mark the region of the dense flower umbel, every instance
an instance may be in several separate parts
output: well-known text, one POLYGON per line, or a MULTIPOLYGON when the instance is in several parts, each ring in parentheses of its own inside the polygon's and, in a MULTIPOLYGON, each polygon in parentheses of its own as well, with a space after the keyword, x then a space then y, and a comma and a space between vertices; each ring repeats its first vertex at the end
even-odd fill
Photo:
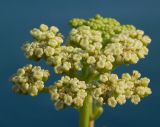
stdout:
POLYGON ((30 59, 37 60, 38 60, 43 57, 44 58, 48 58, 50 56, 54 55, 55 51, 55 48, 60 47, 60 46, 63 42, 62 36, 59 32, 58 34, 59 29, 57 27, 53 26, 52 25, 49 29, 47 25, 43 24, 41 24, 39 28, 38 30, 38 28, 34 28, 34 29, 30 31, 31 36, 32 34, 33 40, 30 44, 29 42, 25 44, 24 45, 22 48, 25 53, 26 57, 30 59))
MULTIPOLYGON (((62 78, 53 85, 45 89, 48 89, 56 108, 61 109, 67 106, 71 106, 75 108, 82 108, 85 97, 89 95, 93 97, 95 102, 100 105, 105 104, 114 107, 118 104, 123 105, 127 99, 131 99, 131 103, 138 104, 142 98, 152 93, 151 90, 148 86, 149 82, 149 78, 140 78, 141 76, 138 71, 133 71, 132 75, 126 73, 122 74, 121 80, 116 74, 112 74, 113 70, 122 64, 136 64, 141 59, 145 57, 148 53, 148 49, 147 47, 151 40, 142 30, 137 29, 131 25, 122 25, 114 19, 110 18, 105 18, 99 15, 87 20, 75 18, 70 21, 70 24, 72 28, 66 41, 66 45, 62 45, 63 41, 63 37, 56 26, 49 27, 43 23, 39 28, 35 28, 30 32, 33 38, 33 41, 25 43, 22 48, 27 58, 36 61, 42 59, 49 65, 53 67, 56 74, 61 74, 62 78)), ((34 96, 43 90, 44 84, 44 79, 47 79, 49 75, 48 71, 42 70, 38 67, 33 67, 29 65, 17 71, 17 73, 12 77, 13 86, 14 91, 18 93, 27 94, 34 96)))
POLYGON ((76 108, 78 107, 82 107, 83 105, 84 100, 87 95, 86 88, 87 90, 87 86, 85 82, 86 81, 80 81, 76 78, 71 78, 67 76, 63 76, 60 80, 55 83, 56 84, 50 87, 51 98, 55 103, 55 105, 56 109, 60 109, 66 106, 72 106, 76 108))
POLYGON ((18 69, 17 73, 15 74, 11 77, 11 81, 14 85, 13 86, 13 91, 16 93, 24 94, 28 94, 32 96, 34 96, 38 95, 38 92, 42 90, 44 87, 44 82, 48 79, 49 75, 50 75, 48 71, 46 70, 41 69, 41 67, 39 66, 34 66, 33 68, 31 64, 30 64, 28 65, 27 65, 22 68, 18 69))
POLYGON ((114 56, 115 60, 115 64, 123 64, 121 63, 128 64, 133 64, 137 63, 139 59, 144 58, 148 53, 147 45, 151 42, 151 39, 146 35, 143 34, 145 33, 141 30, 136 29, 134 26, 130 25, 120 25, 120 23, 114 19, 108 18, 103 18, 102 16, 98 15, 97 16, 88 20, 80 19, 74 19, 70 21, 71 26, 74 28, 71 32, 69 37, 71 41, 70 43, 78 43, 79 41, 80 45, 85 39, 85 44, 82 44, 85 48, 86 49, 87 49, 91 46, 88 44, 92 43, 92 48, 94 53, 97 51, 95 47, 98 46, 101 50, 100 54, 101 53, 105 55, 110 55, 114 56), (88 33, 94 33, 92 32, 97 33, 97 36, 91 34, 91 35, 88 33), (88 31, 84 29, 80 30, 81 26, 83 28, 88 28, 88 30, 88 31), (89 36, 93 36, 92 39, 91 39, 87 39, 91 37, 89 36), (92 40, 96 40, 95 41, 94 44, 92 40), (78 35, 78 30, 80 31, 78 35), (96 46, 93 45, 97 44, 96 45, 96 46))
POLYGON ((145 78, 140 78, 141 74, 137 71, 133 71, 132 75, 130 75, 127 73, 125 73, 123 74, 121 79, 120 80, 116 74, 111 74, 107 73, 101 74, 98 81, 96 86, 93 86, 96 88, 93 88, 93 96, 97 101, 97 102, 101 104, 105 104, 105 103, 112 107, 115 107, 117 104, 124 105, 127 99, 131 99, 131 102, 135 104, 138 104, 140 101, 140 99, 152 93, 150 88, 148 88, 148 85, 150 81, 148 78, 144 77, 145 78))

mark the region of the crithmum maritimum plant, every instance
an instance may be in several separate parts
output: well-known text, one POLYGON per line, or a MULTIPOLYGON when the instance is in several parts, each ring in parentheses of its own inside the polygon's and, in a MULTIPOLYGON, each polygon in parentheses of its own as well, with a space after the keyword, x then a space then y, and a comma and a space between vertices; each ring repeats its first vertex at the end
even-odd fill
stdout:
POLYGON ((62 76, 61 79, 55 82, 51 86, 47 87, 44 84, 50 75, 48 70, 44 70, 39 66, 27 65, 21 68, 11 77, 11 81, 13 84, 13 90, 15 93, 33 96, 43 93, 49 93, 56 109, 59 110, 70 106, 79 111, 80 115, 80 127, 94 127, 94 121, 99 118, 103 111, 103 105, 107 105, 115 109, 116 105, 122 105, 126 103, 126 100, 130 99, 133 104, 138 104, 142 98, 151 94, 151 90, 148 86, 150 80, 145 77, 141 78, 141 75, 138 71, 134 70, 132 74, 125 73, 119 78, 117 74, 113 74, 112 71, 123 64, 129 65, 130 64, 136 64, 141 59, 145 57, 148 53, 148 49, 147 47, 151 40, 142 30, 137 29, 131 25, 122 25, 114 19, 110 18, 105 18, 97 14, 95 17, 87 20, 75 18, 70 21, 70 24, 72 28, 66 41, 63 45, 63 37, 58 28, 54 26, 49 27, 42 23, 39 28, 35 28, 30 31, 33 40, 24 44, 22 48, 25 54, 26 58, 36 61, 43 59, 46 63, 54 68, 55 73, 62 76))

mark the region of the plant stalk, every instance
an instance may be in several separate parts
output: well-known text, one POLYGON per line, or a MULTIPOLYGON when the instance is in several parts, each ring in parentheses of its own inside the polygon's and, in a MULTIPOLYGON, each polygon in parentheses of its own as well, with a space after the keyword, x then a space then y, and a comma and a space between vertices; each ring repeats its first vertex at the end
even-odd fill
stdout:
POLYGON ((91 118, 92 112, 92 97, 91 96, 87 96, 85 99, 83 107, 80 109, 80 127, 94 127, 94 122, 91 118))

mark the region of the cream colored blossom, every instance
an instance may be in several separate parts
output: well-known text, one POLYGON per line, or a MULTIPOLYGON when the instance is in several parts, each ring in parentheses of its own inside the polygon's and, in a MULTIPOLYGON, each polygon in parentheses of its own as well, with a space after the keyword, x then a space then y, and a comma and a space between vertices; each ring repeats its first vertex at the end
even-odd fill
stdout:
POLYGON ((49 72, 46 70, 41 69, 41 67, 39 66, 34 66, 34 67, 30 64, 28 65, 27 65, 22 68, 18 69, 17 73, 12 76, 11 81, 14 85, 13 86, 13 91, 20 94, 28 94, 32 96, 34 96, 38 95, 38 92, 42 90, 44 87, 44 82, 48 79, 49 75, 49 72))
POLYGON ((94 57, 93 56, 89 56, 91 57, 88 57, 87 62, 89 64, 94 64, 96 61, 94 57))
POLYGON ((115 106, 116 108, 117 103, 116 99, 114 97, 110 97, 109 99, 108 97, 108 105, 114 108, 115 106))
POLYGON ((106 104, 112 107, 114 107, 118 104, 122 105, 126 103, 127 99, 131 99, 131 102, 135 104, 137 104, 140 102, 141 98, 143 98, 151 94, 152 92, 150 88, 148 86, 149 81, 147 78, 143 78, 139 77, 141 76, 139 72, 135 70, 134 70, 131 75, 128 73, 124 73, 122 76, 122 78, 120 78, 115 74, 105 73, 100 75, 99 77, 99 81, 98 81, 96 86, 92 88, 94 89, 93 90, 92 94, 95 100, 100 104, 106 104), (99 100, 102 100, 103 97, 103 102, 100 103, 99 100))
POLYGON ((107 74, 104 74, 100 75, 100 80, 101 82, 105 82, 108 81, 108 75, 107 74))
POLYGON ((134 104, 138 104, 141 100, 139 96, 137 95, 132 95, 131 100, 132 103, 134 104))
POLYGON ((126 99, 125 95, 119 95, 116 99, 118 104, 122 105, 126 103, 126 99))
MULTIPOLYGON (((120 78, 117 74, 112 73, 114 69, 123 64, 129 65, 130 64, 136 64, 141 59, 145 58, 149 51, 147 46, 151 43, 151 38, 147 35, 145 35, 144 31, 137 29, 132 25, 122 25, 116 20, 112 18, 105 18, 97 14, 96 16, 87 20, 75 18, 70 21, 70 24, 72 28, 66 41, 62 46, 63 40, 63 35, 59 33, 59 29, 55 26, 50 27, 42 23, 38 28, 33 28, 30 32, 33 39, 29 42, 25 43, 22 48, 25 54, 26 58, 36 61, 43 59, 47 64, 51 66, 56 74, 62 75, 61 79, 57 81, 53 85, 48 88, 54 105, 57 110, 65 108, 67 106, 71 106, 75 108, 79 108, 82 107, 86 96, 88 95, 92 96, 97 105, 101 105, 105 104, 113 108, 117 105, 122 105, 126 103, 126 101, 130 99, 132 103, 137 104, 141 101, 141 99, 153 93, 149 87, 150 80, 147 77, 141 78, 141 74, 135 70, 130 74, 124 72, 120 78)), ((49 78, 49 72, 38 66, 32 67, 32 65, 28 65, 20 68, 17 72, 11 79, 13 86, 13 91, 22 94, 28 94, 32 96, 35 96, 44 89, 44 82, 49 78)))
MULTIPOLYGON (((63 102, 63 106, 69 106, 71 105, 76 108, 82 107, 83 105, 84 100, 87 95, 86 87, 87 88, 85 81, 81 81, 76 78, 71 78, 67 76, 63 76, 60 81, 59 79, 56 84, 55 82, 55 85, 51 86, 49 91, 51 95, 51 99, 56 103, 63 102)), ((56 108, 61 109, 61 107, 57 108, 58 104, 57 106, 56 104, 56 108)))
POLYGON ((33 60, 41 59, 41 58, 50 56, 54 54, 54 49, 52 48, 59 47, 63 42, 63 40, 59 33, 56 32, 58 32, 58 28, 57 28, 53 26, 49 28, 47 25, 43 24, 41 24, 39 28, 40 29, 36 28, 35 28, 30 31, 31 34, 34 39, 35 40, 31 43, 27 42, 28 43, 24 44, 22 48, 24 52, 26 57, 33 60))

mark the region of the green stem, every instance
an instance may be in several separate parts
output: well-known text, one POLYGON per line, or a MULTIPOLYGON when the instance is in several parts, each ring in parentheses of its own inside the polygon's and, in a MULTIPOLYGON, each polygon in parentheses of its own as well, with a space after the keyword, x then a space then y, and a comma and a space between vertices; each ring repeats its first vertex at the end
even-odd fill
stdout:
POLYGON ((87 96, 84 102, 84 104, 82 108, 80 110, 80 127, 92 127, 94 126, 90 126, 91 122, 91 118, 90 120, 92 113, 92 97, 91 96, 87 96))
POLYGON ((49 89, 50 88, 46 87, 44 88, 39 92, 44 93, 49 93, 49 89))
POLYGON ((103 111, 103 107, 101 106, 99 106, 94 103, 93 110, 93 118, 95 121, 102 115, 103 111))
MULTIPOLYGON (((83 106, 84 107, 80 108, 79 112, 80 110, 80 127, 94 127, 94 123, 96 119, 94 118, 98 118, 103 111, 101 113, 101 109, 100 111, 98 107, 95 113, 93 110, 93 106, 95 110, 95 106, 94 106, 93 105, 93 99, 91 95, 88 95, 85 99, 84 104, 83 102, 83 106)), ((90 83, 90 81, 91 81, 95 78, 96 78, 97 75, 90 75, 90 69, 89 71, 88 67, 85 68, 84 67, 80 76, 80 78, 86 82, 86 83, 90 83)))

